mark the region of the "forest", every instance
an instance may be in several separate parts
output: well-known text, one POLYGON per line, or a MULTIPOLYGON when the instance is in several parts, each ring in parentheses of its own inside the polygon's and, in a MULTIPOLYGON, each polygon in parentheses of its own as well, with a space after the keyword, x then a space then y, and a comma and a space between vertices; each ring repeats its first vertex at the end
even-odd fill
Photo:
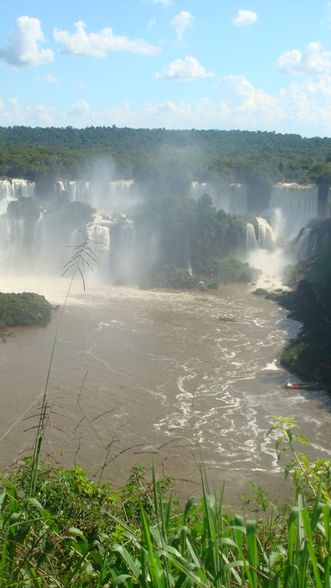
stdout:
POLYGON ((200 131, 193 129, 189 131, 174 131, 162 129, 137 129, 110 127, 90 127, 85 129, 67 128, 30 128, 22 126, 0 127, 0 177, 22 177, 39 180, 55 177, 85 178, 93 162, 103 160, 112 164, 118 177, 133 177, 139 182, 149 183, 151 190, 157 188, 168 193, 180 193, 189 180, 195 179, 203 181, 215 174, 248 184, 259 184, 262 191, 272 182, 284 180, 302 182, 312 182, 322 185, 331 183, 331 138, 303 138, 299 135, 268 132, 236 131, 200 131))

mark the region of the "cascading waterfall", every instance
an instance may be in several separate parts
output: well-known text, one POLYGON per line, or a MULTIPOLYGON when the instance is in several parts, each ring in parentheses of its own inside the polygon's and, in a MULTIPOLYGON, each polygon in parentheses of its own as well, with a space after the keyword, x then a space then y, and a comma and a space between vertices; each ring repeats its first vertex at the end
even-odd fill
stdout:
POLYGON ((248 256, 249 263, 262 271, 262 275, 258 284, 264 287, 277 286, 281 285, 281 276, 285 266, 297 259, 306 259, 316 245, 313 235, 308 227, 303 229, 311 220, 317 217, 318 211, 318 187, 312 184, 304 185, 292 182, 288 183, 283 182, 273 185, 267 216, 270 220, 270 224, 262 217, 256 217, 257 231, 256 236, 259 248, 254 245, 252 229, 247 227, 247 245, 251 248, 251 252, 248 256), (284 244, 288 243, 301 231, 298 238, 294 242, 291 253, 285 252, 284 244))
MULTIPOLYGON (((89 239, 90 245, 96 256, 98 263, 93 267, 94 275, 100 278, 107 278, 109 270, 109 261, 111 238, 111 219, 103 214, 97 213, 91 222, 87 224, 86 231, 89 239)), ((82 236, 77 235, 79 241, 82 236)))
POLYGON ((112 246, 110 249, 110 269, 112 278, 116 281, 130 281, 135 274, 135 257, 134 253, 135 249, 135 226, 133 221, 122 215, 123 216, 112 225, 111 236, 112 246))
POLYGON ((280 287, 282 273, 284 268, 287 263, 282 248, 276 245, 275 235, 271 226, 265 218, 261 217, 256 217, 256 229, 252 223, 247 223, 246 228, 247 250, 247 260, 251 266, 260 270, 261 274, 257 284, 259 287, 268 288, 280 287))
POLYGON ((27 254, 30 250, 31 235, 34 229, 34 220, 32 216, 27 223, 24 218, 15 218, 7 214, 8 206, 17 201, 34 197, 35 191, 35 183, 24 179, 4 179, 0 181, 0 257, 2 268, 14 264, 16 268, 27 266, 27 254))
POLYGON ((248 222, 246 225, 246 245, 248 250, 253 249, 259 248, 266 249, 270 249, 274 248, 275 244, 275 236, 272 227, 266 219, 262 217, 256 217, 256 230, 252 223, 248 222))
POLYGON ((219 182, 215 185, 209 182, 205 182, 191 181, 190 196, 197 201, 204 193, 208 194, 211 198, 215 207, 223 210, 227 213, 236 214, 246 214, 248 209, 247 202, 247 189, 242 183, 233 183, 219 182))
POLYGON ((274 234, 272 228, 269 223, 265 218, 261 217, 256 217, 256 220, 258 228, 257 240, 260 247, 263 248, 271 248, 275 243, 274 234))
POLYGON ((56 181, 52 192, 48 194, 48 199, 39 200, 35 195, 35 183, 20 179, 10 180, 0 180, 0 261, 4 271, 16 271, 32 273, 55 273, 59 275, 72 252, 65 247, 78 244, 82 238, 82 231, 86 232, 100 262, 95 269, 94 274, 101 278, 109 279, 113 267, 117 279, 129 279, 134 265, 135 237, 134 224, 123 214, 114 214, 113 208, 121 205, 123 210, 135 191, 134 180, 107 181, 100 184, 92 182, 61 179, 56 181), (91 220, 85 222, 79 219, 91 217, 94 207, 96 209, 91 220), (89 204, 93 209, 82 208, 80 203, 89 204))
POLYGON ((316 218, 318 210, 318 186, 311 184, 306 185, 295 183, 278 183, 273 186, 269 206, 269 213, 272 218, 277 210, 283 219, 280 237, 287 237, 296 233, 311 220, 316 218))
POLYGON ((70 200, 76 201, 78 200, 85 203, 89 203, 91 189, 90 182, 86 181, 59 180, 58 180, 55 183, 55 192, 64 193, 68 196, 70 200))
POLYGON ((207 194, 212 198, 213 202, 215 201, 216 197, 216 191, 214 187, 211 183, 206 182, 192 181, 190 187, 190 195, 194 200, 198 200, 203 194, 207 194))
POLYGON ((246 228, 246 246, 248 250, 255 249, 258 247, 258 242, 256 237, 254 225, 251 223, 247 223, 246 228))
POLYGON ((317 243, 317 235, 313 231, 311 227, 307 226, 302 229, 299 234, 295 242, 294 247, 294 251, 295 255, 298 260, 305 260, 315 254, 317 243))
POLYGON ((134 223, 122 212, 134 204, 136 192, 136 186, 133 179, 97 182, 76 182, 65 180, 58 181, 56 185, 61 192, 65 192, 70 199, 80 201, 90 205, 96 212, 92 220, 86 228, 92 247, 95 245, 100 258, 100 263, 95 273, 100 277, 107 279, 112 278, 119 280, 129 280, 134 273, 134 262, 135 244, 134 223))
MULTIPOLYGON (((97 273, 107 278, 113 275, 116 280, 128 280, 137 273, 137 266, 152 266, 158 254, 158 236, 153 236, 155 243, 141 238, 141 227, 138 240, 133 222, 125 215, 138 200, 138 191, 134 178, 110 181, 109 177, 89 181, 57 180, 48 200, 38 200, 35 194, 35 183, 24 179, 0 179, 0 258, 3 267, 22 268, 30 272, 32 266, 38 270, 59 268, 63 262, 63 249, 66 245, 74 242, 80 214, 93 220, 83 221, 91 242, 98 243, 101 261, 97 273), (85 213, 80 203, 89 204, 94 212, 85 207, 85 213), (136 251, 138 241, 145 244, 136 251), (72 204, 77 204, 77 208, 72 208, 72 204)), ((318 186, 292 183, 280 183, 273 186, 267 217, 258 216, 254 222, 248 222, 246 228, 246 245, 249 253, 268 258, 268 263, 250 261, 255 266, 279 264, 281 249, 276 245, 297 233, 312 219, 316 217, 318 208, 318 186)), ((247 214, 247 189, 242 183, 228 183, 219 179, 214 182, 191 182, 190 196, 198 199, 204 192, 210 195, 216 208, 232 214, 247 214)), ((314 248, 313 234, 307 229, 301 232, 295 243, 296 258, 305 259, 314 248)), ((186 257, 188 271, 190 271, 190 253, 188 248, 186 257)))
POLYGON ((35 192, 35 183, 24 179, 4 179, 0 181, 0 215, 6 213, 9 202, 16 200, 20 198, 29 197, 33 197, 35 192))

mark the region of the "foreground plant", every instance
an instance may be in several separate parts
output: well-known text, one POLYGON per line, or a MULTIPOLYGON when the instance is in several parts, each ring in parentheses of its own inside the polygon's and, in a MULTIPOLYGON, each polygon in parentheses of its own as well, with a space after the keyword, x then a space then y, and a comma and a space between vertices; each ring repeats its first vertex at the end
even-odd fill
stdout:
POLYGON ((100 485, 92 483, 81 469, 66 470, 40 464, 34 497, 29 497, 28 462, 3 481, 0 499, 0 587, 58 587, 71 586, 75 588, 109 586, 168 588, 228 588, 232 587, 259 588, 330 588, 331 558, 331 504, 323 499, 325 479, 321 477, 316 496, 306 490, 305 495, 297 485, 297 498, 293 507, 284 515, 274 511, 271 522, 266 520, 265 514, 256 521, 232 514, 225 509, 222 497, 211 496, 203 474, 200 499, 190 498, 182 508, 169 492, 169 480, 157 480, 154 473, 151 482, 146 481, 141 468, 135 468, 127 485, 115 493, 109 484, 100 485), (275 531, 271 537, 265 526, 275 523, 275 531))

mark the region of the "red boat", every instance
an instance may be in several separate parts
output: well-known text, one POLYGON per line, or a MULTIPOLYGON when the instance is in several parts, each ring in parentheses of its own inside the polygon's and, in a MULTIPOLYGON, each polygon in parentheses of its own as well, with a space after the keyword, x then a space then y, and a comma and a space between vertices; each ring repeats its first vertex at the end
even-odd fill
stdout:
POLYGON ((285 388, 287 389, 300 390, 308 390, 312 391, 321 389, 321 385, 317 382, 307 383, 300 383, 287 381, 285 384, 285 388))

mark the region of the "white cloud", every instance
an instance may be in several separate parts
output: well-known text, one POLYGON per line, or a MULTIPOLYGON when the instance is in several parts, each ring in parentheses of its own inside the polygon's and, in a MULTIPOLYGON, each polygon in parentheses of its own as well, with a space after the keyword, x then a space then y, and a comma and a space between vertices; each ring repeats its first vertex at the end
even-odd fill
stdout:
POLYGON ((331 52, 324 50, 322 44, 318 42, 311 42, 303 52, 298 49, 289 50, 280 55, 276 63, 278 68, 285 73, 290 74, 322 74, 329 73, 331 69, 331 52))
POLYGON ((258 22, 258 16, 255 12, 248 10, 243 9, 239 9, 235 17, 232 22, 237 27, 248 26, 258 22))
POLYGON ((163 73, 157 73, 155 77, 159 79, 175 80, 190 81, 208 77, 212 77, 215 75, 213 72, 209 71, 197 61, 194 57, 189 55, 183 59, 177 59, 170 63, 163 73))
POLYGON ((54 122, 54 116, 56 112, 55 108, 51 106, 41 104, 33 106, 22 106, 16 98, 8 99, 9 105, 0 110, 0 124, 5 126, 10 125, 42 126, 51 126, 54 122))
POLYGON ((149 20, 147 24, 147 28, 150 30, 155 27, 156 23, 156 19, 154 18, 153 18, 149 20))
POLYGON ((140 128, 147 127, 187 129, 193 128, 202 129, 241 129, 299 133, 306 136, 331 136, 331 73, 320 76, 312 76, 299 79, 271 94, 253 85, 249 80, 242 76, 229 75, 222 79, 215 89, 217 97, 212 98, 202 97, 197 100, 179 102, 172 100, 162 102, 146 103, 140 108, 136 108, 129 102, 108 106, 97 112, 86 100, 81 99, 64 112, 49 105, 23 106, 14 98, 6 100, 4 105, 0 100, 0 125, 59 126, 71 125, 78 127, 112 125, 140 128))
POLYGON ((193 20, 192 14, 188 11, 182 10, 172 19, 171 24, 175 29, 178 41, 182 42, 185 32, 192 24, 193 20))
POLYGON ((154 5, 155 4, 159 4, 163 5, 167 7, 168 5, 169 7, 172 2, 172 0, 153 0, 154 5))
POLYGON ((159 48, 139 39, 135 39, 131 40, 125 36, 114 35, 111 28, 107 28, 103 29, 97 33, 86 33, 86 23, 78 21, 74 23, 75 32, 71 33, 67 31, 55 29, 53 35, 56 41, 64 46, 63 52, 75 55, 89 55, 97 57, 105 57, 110 51, 124 51, 138 54, 151 55, 159 53, 159 48))
POLYGON ((296 82, 291 83, 289 87, 280 91, 280 100, 286 107, 287 118, 292 127, 295 125, 301 134, 328 136, 331 134, 331 75, 327 74, 317 78, 304 78, 300 83, 296 82))
POLYGON ((225 84, 228 96, 228 103, 231 109, 232 114, 238 123, 240 120, 243 129, 246 123, 251 129, 258 119, 263 119, 265 124, 270 128, 270 124, 275 124, 284 117, 284 112, 282 107, 279 102, 278 97, 273 96, 256 87, 248 80, 243 76, 229 75, 224 77, 223 84, 225 84))
POLYGON ((59 80, 54 76, 50 75, 46 75, 43 79, 50 84, 55 84, 59 83, 59 80))
POLYGON ((74 116, 87 116, 91 114, 91 109, 89 103, 84 99, 79 99, 73 106, 69 111, 68 114, 74 116))
POLYGON ((16 27, 9 37, 5 47, 0 50, 0 58, 9 64, 18 67, 37 66, 52 61, 54 57, 52 49, 40 49, 40 44, 44 42, 45 40, 41 27, 40 19, 27 16, 20 16, 16 22, 16 27))

